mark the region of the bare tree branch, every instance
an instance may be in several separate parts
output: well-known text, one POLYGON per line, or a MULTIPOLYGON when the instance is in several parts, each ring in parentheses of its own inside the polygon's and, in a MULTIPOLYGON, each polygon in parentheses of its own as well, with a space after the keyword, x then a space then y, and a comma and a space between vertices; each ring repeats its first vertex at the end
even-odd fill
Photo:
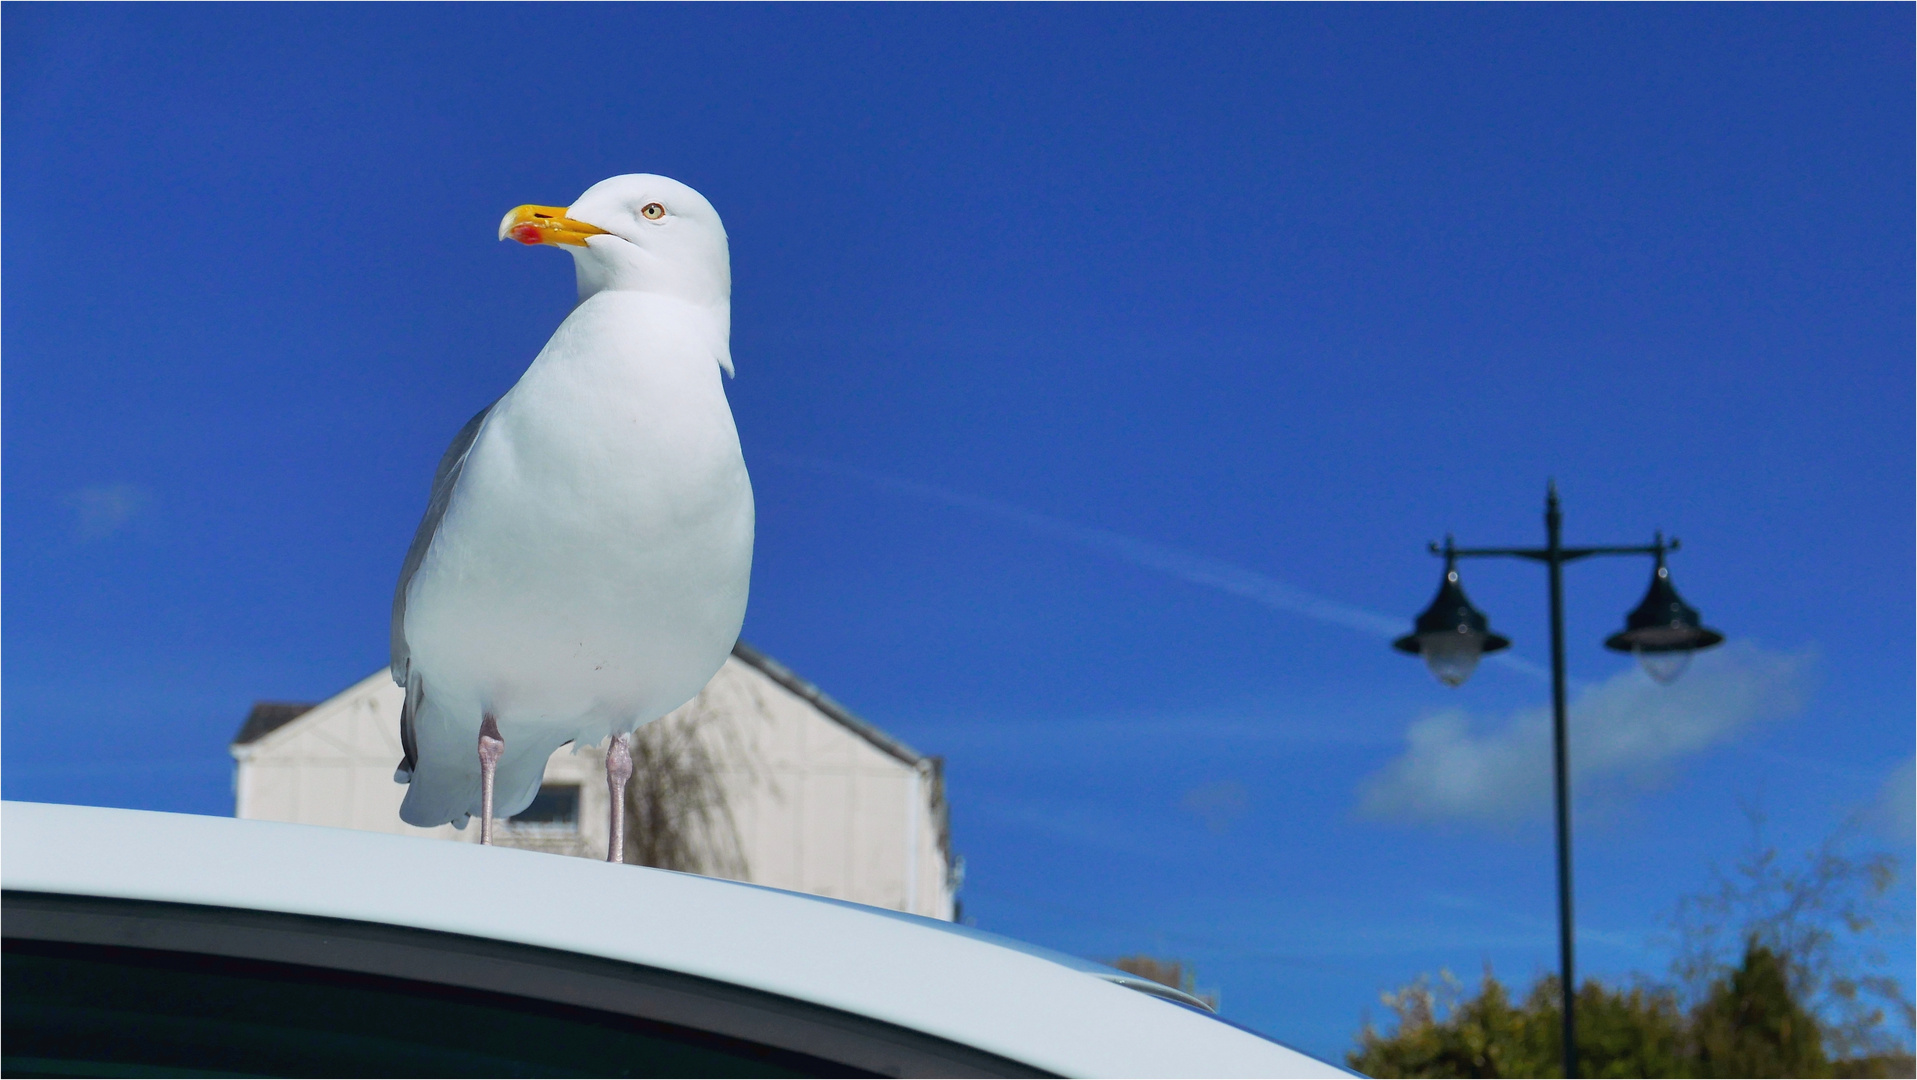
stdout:
POLYGON ((624 861, 632 864, 743 880, 749 872, 741 835, 729 801, 728 783, 751 785, 763 779, 755 745, 729 713, 713 706, 710 686, 685 707, 634 732, 631 749, 635 771, 627 790, 628 827, 624 861))

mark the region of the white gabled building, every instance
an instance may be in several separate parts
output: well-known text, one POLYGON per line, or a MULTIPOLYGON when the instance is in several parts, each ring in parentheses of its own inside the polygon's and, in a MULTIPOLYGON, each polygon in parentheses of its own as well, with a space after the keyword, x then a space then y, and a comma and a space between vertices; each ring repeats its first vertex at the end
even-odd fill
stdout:
MULTIPOLYGON (((712 861, 740 880, 949 920, 954 917, 958 873, 950 847, 941 759, 920 754, 844 709, 814 686, 742 642, 697 698, 660 723, 693 723, 720 778, 717 789, 732 827, 712 861)), ((236 816, 477 842, 477 827, 415 829, 397 817, 404 787, 394 782, 402 692, 383 669, 318 705, 261 702, 254 707, 234 741, 236 816)), ((550 758, 539 798, 526 812, 495 829, 501 844, 593 858, 605 857, 608 811, 602 753, 566 747, 550 758)))

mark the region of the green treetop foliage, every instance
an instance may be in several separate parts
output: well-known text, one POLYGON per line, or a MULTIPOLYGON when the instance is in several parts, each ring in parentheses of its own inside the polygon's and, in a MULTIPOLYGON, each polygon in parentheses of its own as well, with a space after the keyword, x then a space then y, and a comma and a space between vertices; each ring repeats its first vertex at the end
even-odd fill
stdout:
POLYGON ((1694 1001, 1714 991, 1739 954, 1758 944, 1776 959, 1793 1000, 1816 1016, 1826 1051, 1836 1058, 1862 1058, 1907 1052, 1917 1016, 1892 971, 1910 971, 1908 954, 1894 961, 1880 946, 1887 918, 1909 919, 1909 894, 1893 898, 1890 892, 1898 882, 1898 859, 1885 851, 1853 855, 1844 850, 1854 828, 1849 825, 1799 858, 1788 859, 1762 840, 1762 817, 1752 813, 1754 841, 1729 874, 1717 873, 1710 889, 1681 901, 1673 921, 1678 946, 1673 972, 1694 1001))
MULTIPOLYGON (((1786 861, 1758 842, 1729 876, 1720 874, 1711 891, 1684 901, 1674 922, 1679 938, 1676 986, 1640 980, 1626 989, 1586 980, 1576 996, 1579 1069, 1586 1077, 1817 1077, 1912 1076, 1912 1007, 1871 942, 1897 874, 1891 855, 1846 856, 1840 849, 1841 834, 1797 862, 1786 861)), ((1560 985, 1555 977, 1541 978, 1519 1002, 1487 968, 1477 994, 1468 997, 1450 972, 1418 980, 1383 999, 1396 1021, 1388 1035, 1366 1024, 1347 1060, 1353 1068, 1376 1077, 1561 1077, 1560 985)))
MULTIPOLYGON (((1579 1067, 1585 1077, 1775 1077, 1910 1076, 1910 1056, 1890 1053, 1832 1061, 1825 1055, 1825 1027, 1791 993, 1784 960, 1764 945, 1751 942, 1740 964, 1717 981, 1707 997, 1687 1012, 1672 989, 1643 985, 1620 990, 1587 980, 1577 994, 1579 1067)), ((1347 1060, 1353 1068, 1376 1077, 1561 1077, 1559 990, 1555 977, 1540 978, 1521 1003, 1513 1003, 1504 985, 1488 971, 1475 997, 1462 998, 1457 980, 1446 971, 1436 985, 1423 978, 1386 999, 1398 1021, 1388 1037, 1367 1025, 1347 1060)))
POLYGON ((1692 1075, 1723 1077, 1816 1077, 1833 1075, 1823 1047, 1823 1028, 1791 991, 1786 961, 1768 947, 1751 940, 1741 965, 1714 983, 1712 991, 1693 1013, 1691 1039, 1692 1075))
MULTIPOLYGON (((1503 984, 1488 969, 1476 996, 1463 1000, 1459 981, 1445 971, 1436 985, 1423 978, 1385 999, 1398 1017, 1395 1031, 1386 1037, 1367 1025, 1348 1061, 1357 1070, 1378 1077, 1548 1077, 1561 1075, 1559 982, 1550 976, 1539 980, 1521 1002, 1513 1002, 1503 984)), ((1689 1076, 1687 1023, 1672 991, 1645 987, 1616 990, 1588 980, 1578 992, 1580 1068, 1589 1077, 1689 1076)))

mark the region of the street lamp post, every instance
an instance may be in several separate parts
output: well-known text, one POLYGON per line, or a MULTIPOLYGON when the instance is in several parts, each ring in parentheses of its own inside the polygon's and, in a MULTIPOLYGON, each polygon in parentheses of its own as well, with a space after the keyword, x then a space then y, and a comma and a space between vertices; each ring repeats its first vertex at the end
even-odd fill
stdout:
POLYGON ((1665 555, 1680 548, 1677 537, 1667 542, 1659 532, 1653 544, 1567 548, 1561 544, 1561 515, 1554 481, 1547 487, 1545 548, 1457 548, 1448 535, 1443 546, 1431 544, 1430 551, 1445 558, 1444 578, 1431 605, 1416 618, 1414 632, 1393 642, 1398 650, 1423 656, 1433 674, 1446 685, 1461 686, 1483 655, 1507 648, 1510 640, 1491 631, 1487 618, 1466 599, 1456 566, 1458 558, 1516 557, 1545 563, 1548 569, 1561 997, 1562 1053, 1565 1078, 1576 1076, 1574 950, 1565 659, 1563 627, 1562 567, 1567 563, 1598 555, 1651 555, 1656 561, 1652 582, 1643 600, 1626 618, 1626 628, 1606 639, 1606 648, 1635 654, 1650 677, 1667 684, 1681 674, 1694 652, 1723 642, 1723 635, 1702 625, 1698 612, 1680 599, 1670 581, 1665 555))

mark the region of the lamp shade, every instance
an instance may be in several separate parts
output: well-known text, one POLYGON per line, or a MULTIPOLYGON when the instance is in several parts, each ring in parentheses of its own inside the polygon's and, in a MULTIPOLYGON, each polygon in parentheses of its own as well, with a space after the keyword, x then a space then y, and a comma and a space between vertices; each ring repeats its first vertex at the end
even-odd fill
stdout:
POLYGON ((1722 643, 1724 636, 1719 632, 1703 626, 1698 612, 1682 600, 1671 583, 1668 569, 1660 553, 1649 588, 1640 604, 1626 616, 1626 629, 1608 637, 1605 644, 1610 650, 1635 653, 1646 671, 1659 682, 1670 682, 1685 669, 1693 652, 1722 643))
POLYGON ((1487 618, 1471 604, 1462 589, 1454 560, 1448 559, 1444 576, 1434 601, 1415 620, 1413 632, 1394 641, 1393 646, 1400 651, 1422 656, 1434 676, 1447 685, 1459 686, 1469 678, 1482 656, 1509 647, 1510 640, 1489 630, 1487 618))

